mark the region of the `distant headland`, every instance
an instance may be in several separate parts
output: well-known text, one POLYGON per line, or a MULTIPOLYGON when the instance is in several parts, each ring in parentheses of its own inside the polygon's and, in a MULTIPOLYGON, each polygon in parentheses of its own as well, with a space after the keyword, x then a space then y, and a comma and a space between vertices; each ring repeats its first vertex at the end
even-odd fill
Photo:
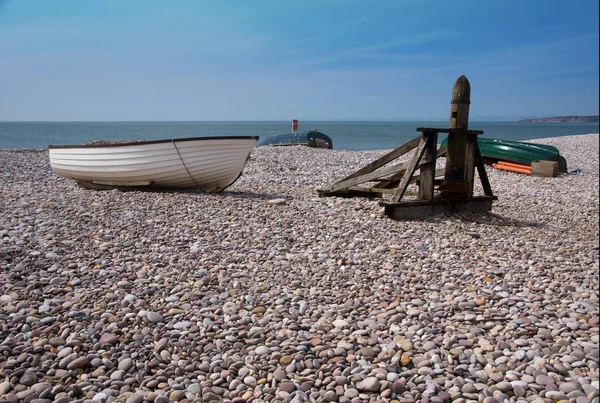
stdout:
POLYGON ((542 118, 532 118, 519 120, 519 122, 599 122, 599 115, 585 116, 569 115, 571 116, 565 116, 542 118))

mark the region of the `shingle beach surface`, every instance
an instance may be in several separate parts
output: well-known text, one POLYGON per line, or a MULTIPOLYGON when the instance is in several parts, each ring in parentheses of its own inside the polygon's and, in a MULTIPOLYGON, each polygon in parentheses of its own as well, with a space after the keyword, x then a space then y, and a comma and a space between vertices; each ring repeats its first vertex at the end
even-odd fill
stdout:
POLYGON ((0 150, 0 401, 118 401, 127 402, 210 401, 471 402, 597 402, 599 381, 599 135, 593 134, 534 140, 556 146, 577 173, 546 179, 486 168, 497 198, 491 214, 441 214, 420 220, 394 221, 385 216, 376 199, 319 198, 315 192, 383 155, 385 151, 347 151, 289 147, 256 147, 240 179, 222 194, 99 191, 85 190, 52 172, 46 150, 0 150))

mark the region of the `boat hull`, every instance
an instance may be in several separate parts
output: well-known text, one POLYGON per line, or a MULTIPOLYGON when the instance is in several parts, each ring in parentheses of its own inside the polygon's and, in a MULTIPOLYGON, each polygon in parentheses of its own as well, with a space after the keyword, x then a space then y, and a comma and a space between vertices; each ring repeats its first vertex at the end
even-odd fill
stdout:
POLYGON ((80 186, 88 188, 111 188, 138 189, 149 188, 172 189, 196 189, 207 192, 219 192, 231 185, 239 177, 258 138, 254 136, 220 137, 186 138, 167 140, 118 143, 103 145, 49 146, 50 165, 56 174, 76 181, 80 186))
MULTIPOLYGON (((558 171, 562 173, 567 173, 567 162, 565 158, 561 156, 558 149, 554 146, 541 144, 515 141, 484 138, 478 138, 478 144, 482 157, 494 162, 499 161, 505 161, 528 165, 531 165, 532 161, 539 160, 558 161, 558 171)), ((447 144, 447 138, 440 144, 443 146, 447 144)))
POLYGON ((331 138, 325 134, 314 130, 309 130, 311 131, 295 132, 272 136, 262 141, 258 146, 271 145, 279 146, 296 145, 303 145, 316 148, 320 148, 333 149, 333 142, 331 138))

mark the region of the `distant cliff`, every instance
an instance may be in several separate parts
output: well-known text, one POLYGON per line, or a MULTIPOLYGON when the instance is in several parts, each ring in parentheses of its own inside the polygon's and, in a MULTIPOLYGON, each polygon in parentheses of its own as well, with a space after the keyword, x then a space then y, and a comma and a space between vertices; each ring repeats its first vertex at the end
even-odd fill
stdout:
POLYGON ((574 115, 572 116, 564 116, 544 118, 539 118, 523 119, 518 122, 599 122, 599 115, 589 116, 578 116, 574 115))

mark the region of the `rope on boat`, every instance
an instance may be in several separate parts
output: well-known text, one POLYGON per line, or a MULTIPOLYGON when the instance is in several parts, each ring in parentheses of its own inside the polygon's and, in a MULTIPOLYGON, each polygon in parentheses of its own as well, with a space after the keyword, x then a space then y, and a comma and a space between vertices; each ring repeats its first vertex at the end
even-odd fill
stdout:
POLYGON ((183 165, 186 171, 196 187, 200 187, 198 183, 196 182, 194 178, 191 174, 186 165, 180 153, 176 144, 175 139, 172 139, 172 142, 183 165))

